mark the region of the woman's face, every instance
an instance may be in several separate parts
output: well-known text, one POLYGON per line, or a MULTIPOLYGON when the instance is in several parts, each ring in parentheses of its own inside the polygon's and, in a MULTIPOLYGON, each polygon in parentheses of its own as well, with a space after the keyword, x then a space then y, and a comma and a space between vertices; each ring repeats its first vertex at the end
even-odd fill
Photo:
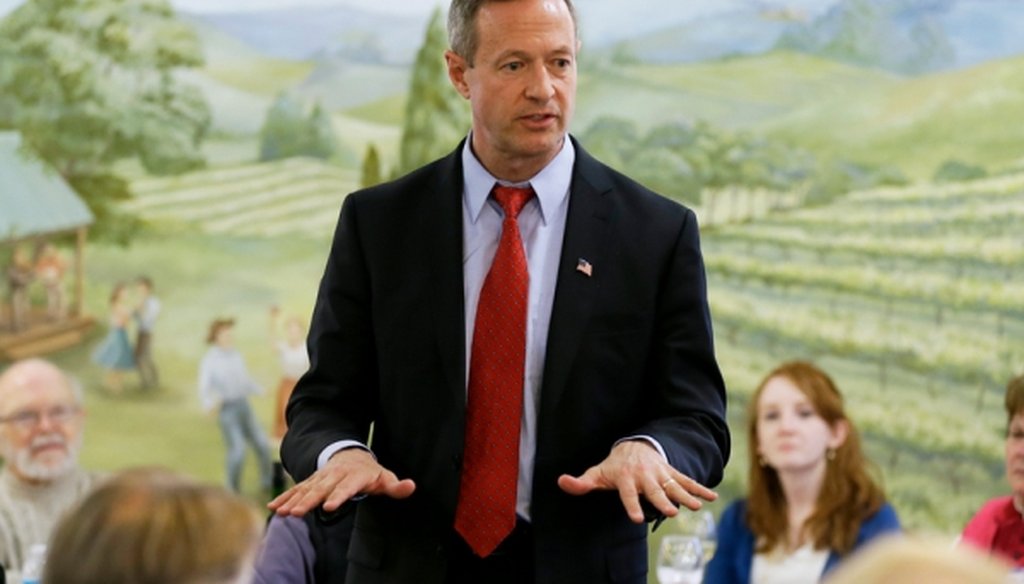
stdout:
POLYGON ((1005 459, 1007 480, 1015 496, 1019 499, 1024 499, 1024 413, 1016 413, 1010 421, 1005 444, 1005 459))
POLYGON ((780 473, 806 471, 825 464, 827 449, 838 447, 845 438, 845 432, 833 428, 818 414, 809 398, 788 378, 779 376, 769 380, 759 396, 757 408, 757 431, 758 453, 768 464, 780 473))

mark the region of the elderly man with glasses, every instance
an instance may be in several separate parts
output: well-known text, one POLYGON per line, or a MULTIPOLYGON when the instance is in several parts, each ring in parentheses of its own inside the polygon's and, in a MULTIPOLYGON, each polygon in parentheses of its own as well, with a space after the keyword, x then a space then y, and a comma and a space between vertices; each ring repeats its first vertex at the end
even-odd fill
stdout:
POLYGON ((5 460, 0 475, 0 562, 7 571, 20 571, 29 549, 35 543, 46 543, 55 524, 64 511, 83 498, 95 481, 95 475, 78 468, 78 456, 82 442, 83 421, 82 394, 79 384, 51 363, 40 359, 29 359, 14 363, 0 375, 0 456, 5 460))

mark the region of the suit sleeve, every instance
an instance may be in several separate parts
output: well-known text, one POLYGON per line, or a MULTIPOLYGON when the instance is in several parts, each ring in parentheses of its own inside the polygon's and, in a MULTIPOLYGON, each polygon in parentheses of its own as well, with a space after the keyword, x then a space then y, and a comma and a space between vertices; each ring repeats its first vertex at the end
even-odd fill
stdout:
POLYGON ((296 481, 306 478, 315 471, 319 453, 328 445, 343 440, 352 440, 367 444, 370 425, 375 416, 378 387, 375 340, 373 335, 370 293, 371 280, 360 238, 356 196, 349 196, 343 205, 325 270, 320 285, 307 341, 311 367, 298 383, 289 401, 286 412, 289 428, 282 442, 282 462, 296 481))
POLYGON ((714 354, 712 324, 707 299, 707 287, 696 218, 692 211, 687 210, 660 282, 654 337, 646 383, 653 391, 648 417, 651 421, 636 433, 652 436, 662 445, 673 467, 709 487, 720 483, 730 451, 730 436, 725 417, 726 407, 724 382, 714 354))

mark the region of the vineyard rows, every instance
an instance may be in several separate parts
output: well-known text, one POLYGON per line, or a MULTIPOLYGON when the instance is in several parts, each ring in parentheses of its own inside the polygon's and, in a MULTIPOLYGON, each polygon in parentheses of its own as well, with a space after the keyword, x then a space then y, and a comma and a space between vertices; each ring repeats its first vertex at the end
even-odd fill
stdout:
POLYGON ((356 188, 358 179, 356 172, 332 166, 314 159, 293 158, 280 161, 201 171, 171 178, 146 178, 132 182, 134 198, 125 205, 126 209, 152 222, 193 225, 208 233, 250 236, 312 235, 325 237, 330 235, 344 196, 356 188))
MULTIPOLYGON (((886 188, 852 193, 826 206, 770 211, 800 198, 765 192, 743 198, 735 193, 717 199, 715 213, 736 223, 702 220, 710 303, 725 374, 742 378, 742 387, 730 387, 730 394, 743 400, 769 363, 802 356, 847 365, 860 373, 848 386, 858 421, 876 447, 888 452, 891 495, 915 509, 914 521, 951 528, 975 502, 970 497, 992 487, 991 465, 1000 458, 1001 392, 1006 380, 1024 367, 1024 175, 1020 174, 963 183, 886 188), (928 491, 913 472, 943 477, 944 483, 928 491), (964 495, 950 502, 950 489, 964 495)), ((309 159, 288 160, 208 170, 171 178, 145 178, 131 183, 135 197, 126 207, 153 223, 192 225, 208 233, 263 237, 307 235, 329 237, 344 195, 358 187, 358 173, 309 159)))
MULTIPOLYGON (((711 308, 720 352, 732 363, 772 363, 791 358, 809 358, 845 368, 837 379, 846 391, 851 410, 886 469, 889 493, 912 525, 957 531, 976 506, 1001 483, 1002 393, 1008 379, 1024 370, 1024 174, 953 184, 908 186, 850 193, 830 204, 778 213, 742 224, 722 225, 706 229, 703 239, 711 308)), ((732 395, 748 396, 752 386, 729 387, 732 395)))

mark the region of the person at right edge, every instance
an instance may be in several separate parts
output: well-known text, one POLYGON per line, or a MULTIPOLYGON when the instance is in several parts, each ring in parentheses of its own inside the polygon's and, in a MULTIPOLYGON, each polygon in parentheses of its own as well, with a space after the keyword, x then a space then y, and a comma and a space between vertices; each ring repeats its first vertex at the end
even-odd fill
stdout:
POLYGON ((298 483, 268 505, 279 514, 300 516, 320 506, 328 513, 359 497, 348 556, 347 583, 644 584, 648 568, 646 519, 670 516, 712 500, 730 451, 724 385, 715 355, 695 213, 594 160, 567 132, 576 92, 578 37, 571 0, 453 0, 449 13, 448 74, 457 91, 471 103, 472 127, 468 138, 449 155, 395 181, 352 194, 344 201, 308 335, 312 364, 289 400, 281 460, 298 483))

